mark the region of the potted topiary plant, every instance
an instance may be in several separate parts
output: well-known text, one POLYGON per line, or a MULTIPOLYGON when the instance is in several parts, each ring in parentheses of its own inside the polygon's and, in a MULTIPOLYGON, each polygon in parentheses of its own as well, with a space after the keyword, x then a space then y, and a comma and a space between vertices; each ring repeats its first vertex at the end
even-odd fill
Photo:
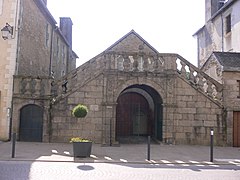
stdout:
MULTIPOLYGON (((91 154, 92 145, 92 141, 90 140, 78 137, 74 137, 70 139, 70 142, 73 143, 73 153, 74 157, 89 157, 91 154)), ((77 118, 83 118, 87 116, 88 110, 87 106, 80 104, 78 104, 78 105, 74 107, 72 111, 72 115, 77 118)))

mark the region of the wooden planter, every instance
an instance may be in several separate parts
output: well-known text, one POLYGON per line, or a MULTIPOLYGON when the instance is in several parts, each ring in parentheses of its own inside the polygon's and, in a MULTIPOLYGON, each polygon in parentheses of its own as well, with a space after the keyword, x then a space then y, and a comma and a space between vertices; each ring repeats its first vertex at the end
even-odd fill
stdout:
POLYGON ((91 153, 92 146, 92 142, 73 142, 73 153, 74 157, 90 157, 91 153))

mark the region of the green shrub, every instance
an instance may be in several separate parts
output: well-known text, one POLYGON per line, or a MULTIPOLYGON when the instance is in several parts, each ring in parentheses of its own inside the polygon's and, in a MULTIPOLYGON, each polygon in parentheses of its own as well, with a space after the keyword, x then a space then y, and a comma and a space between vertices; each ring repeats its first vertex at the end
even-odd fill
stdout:
POLYGON ((85 105, 80 104, 76 106, 75 106, 72 111, 72 115, 77 118, 84 118, 87 114, 88 113, 88 109, 85 105))

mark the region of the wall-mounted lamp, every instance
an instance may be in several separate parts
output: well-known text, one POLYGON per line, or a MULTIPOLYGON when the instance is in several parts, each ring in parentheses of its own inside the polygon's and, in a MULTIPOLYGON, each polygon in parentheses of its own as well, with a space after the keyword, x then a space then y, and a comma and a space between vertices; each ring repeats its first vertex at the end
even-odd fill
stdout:
POLYGON ((6 26, 1 29, 2 34, 2 38, 5 40, 11 38, 12 38, 13 32, 13 26, 11 26, 7 23, 6 22, 6 26))

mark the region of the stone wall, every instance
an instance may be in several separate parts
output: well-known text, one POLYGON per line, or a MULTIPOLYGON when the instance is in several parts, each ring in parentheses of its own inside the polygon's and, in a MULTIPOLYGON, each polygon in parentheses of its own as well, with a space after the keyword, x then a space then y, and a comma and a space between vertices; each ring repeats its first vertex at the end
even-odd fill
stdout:
POLYGON ((223 90, 224 106, 226 108, 227 112, 226 116, 227 118, 227 136, 228 144, 232 144, 233 136, 233 112, 236 111, 240 111, 240 92, 239 88, 240 86, 239 82, 240 78, 240 72, 236 71, 234 72, 228 71, 224 71, 223 74, 223 81, 224 85, 225 85, 223 90))
POLYGON ((21 30, 19 33, 20 40, 19 45, 21 48, 19 52, 18 63, 19 64, 18 69, 18 74, 25 75, 35 75, 44 76, 49 75, 50 57, 50 51, 51 51, 50 47, 51 43, 52 31, 54 24, 51 24, 51 20, 50 22, 36 5, 33 0, 26 0, 22 2, 22 5, 21 30))
POLYGON ((50 124, 50 114, 49 112, 51 108, 51 85, 52 79, 48 77, 42 77, 22 76, 18 75, 20 76, 14 76, 14 82, 13 99, 12 120, 12 131, 16 133, 17 133, 17 137, 18 139, 20 127, 19 129, 20 123, 21 110, 24 106, 29 105, 36 105, 42 108, 43 110, 43 141, 45 142, 49 142, 50 128, 49 130, 50 124))
POLYGON ((177 81, 177 90, 176 88, 177 93, 176 97, 177 107, 174 113, 174 134, 177 144, 205 144, 205 145, 209 144, 210 130, 212 127, 215 132, 215 143, 221 145, 225 144, 225 138, 226 130, 225 132, 226 124, 226 119, 223 118, 222 114, 223 112, 221 106, 210 100, 207 96, 193 88, 190 88, 188 83, 183 80, 179 78, 177 81))
POLYGON ((103 95, 103 81, 104 83, 103 75, 99 75, 98 77, 92 80, 88 83, 69 96, 53 106, 52 121, 52 137, 51 142, 68 142, 71 137, 79 136, 81 137, 93 139, 92 140, 97 143, 101 143, 102 141, 103 112, 102 104, 103 100, 102 93, 103 95), (79 119, 72 117, 71 113, 72 109, 78 104, 84 104, 89 108, 89 112, 86 118, 79 118, 79 119))

